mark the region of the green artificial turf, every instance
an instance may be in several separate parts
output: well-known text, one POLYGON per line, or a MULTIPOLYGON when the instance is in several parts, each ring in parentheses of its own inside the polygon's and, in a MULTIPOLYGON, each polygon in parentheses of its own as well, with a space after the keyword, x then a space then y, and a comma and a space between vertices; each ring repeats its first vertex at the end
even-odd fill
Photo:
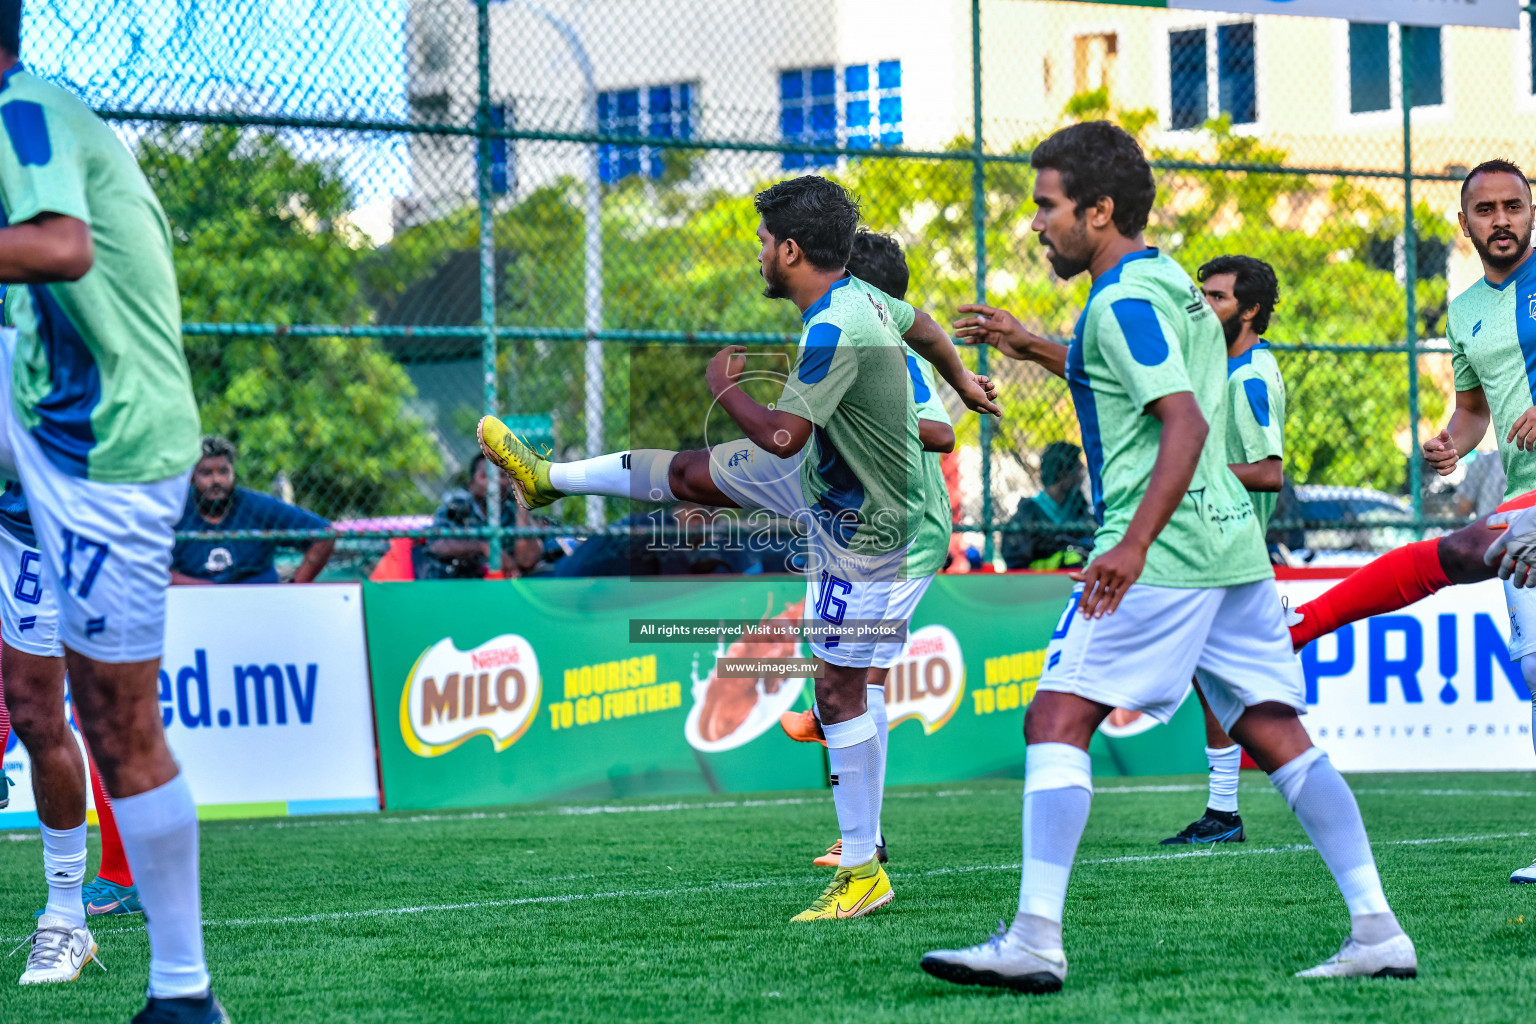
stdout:
MULTIPOLYGON (((1344 905, 1318 856, 1281 800, 1258 773, 1244 772, 1241 798, 1250 841, 1199 853, 1154 845, 1200 813, 1205 783, 1198 777, 1101 780, 1065 907, 1070 974, 1063 994, 1039 997, 951 986, 919 971, 925 949, 980 941, 1017 907, 1020 784, 1002 781, 893 789, 884 812, 896 901, 866 919, 791 925, 831 873, 808 862, 836 837, 833 807, 825 791, 659 801, 209 823, 202 830, 207 947, 216 990, 236 1021, 781 1021, 796 1024, 890 1021, 1513 1021, 1536 1016, 1536 886, 1511 886, 1507 873, 1536 857, 1536 789, 1529 775, 1352 775, 1390 900, 1420 950, 1421 977, 1413 981, 1302 981, 1290 975, 1331 955, 1349 928, 1344 905)), ((140 918, 98 918, 96 931, 109 974, 92 968, 75 984, 23 989, 9 984, 23 969, 19 953, 0 987, 0 1022, 124 1022, 137 1010, 146 978, 147 945, 140 918)), ((28 931, 43 894, 38 841, 0 839, 0 933, 14 941, 28 931)))

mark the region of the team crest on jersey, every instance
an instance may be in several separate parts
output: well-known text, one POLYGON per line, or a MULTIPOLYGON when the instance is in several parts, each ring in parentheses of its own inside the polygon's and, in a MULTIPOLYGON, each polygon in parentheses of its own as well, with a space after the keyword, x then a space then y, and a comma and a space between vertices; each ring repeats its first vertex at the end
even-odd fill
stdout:
POLYGON ((751 463, 753 460, 753 454, 751 448, 747 448, 736 451, 732 454, 727 462, 727 467, 734 467, 738 465, 751 463))
POLYGON ((884 304, 877 299, 874 295, 866 293, 865 294, 875 311, 877 317, 882 325, 889 325, 890 321, 889 314, 884 304))
POLYGON ((1528 309, 1529 318, 1536 319, 1536 294, 1534 294, 1529 298, 1528 309))

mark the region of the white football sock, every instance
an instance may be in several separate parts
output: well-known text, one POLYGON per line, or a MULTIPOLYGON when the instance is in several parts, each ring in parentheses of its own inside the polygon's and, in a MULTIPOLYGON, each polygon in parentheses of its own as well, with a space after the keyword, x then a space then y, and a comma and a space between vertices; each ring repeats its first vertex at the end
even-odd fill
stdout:
POLYGON ((623 452, 606 454, 595 458, 564 463, 551 463, 549 468, 550 482, 554 488, 568 495, 584 494, 601 495, 652 502, 671 502, 676 500, 669 483, 669 466, 678 452, 658 449, 640 449, 623 452))
MULTIPOLYGON (((1366 939, 1360 933, 1381 934, 1381 914, 1391 916, 1356 800, 1344 779, 1321 749, 1314 746, 1271 774, 1270 779, 1288 802, 1339 886, 1356 926, 1357 938, 1366 939)), ((1389 936, 1399 930, 1393 917, 1389 936)))
POLYGON ((75 927, 84 927, 86 922, 82 898, 82 888, 87 856, 86 847, 86 825, 83 823, 73 829, 57 830, 41 825, 44 870, 48 889, 48 898, 45 913, 68 921, 75 927))
MULTIPOLYGON (((1020 893, 1020 918, 1038 918, 1050 922, 1060 923, 1072 863, 1088 817, 1092 794, 1091 760, 1087 752, 1067 743, 1038 743, 1027 746, 1023 807, 1023 864, 1020 893)), ((1041 949, 1045 935, 1020 934, 1031 948, 1041 949)))
POLYGON ((860 866, 874 858, 878 825, 880 792, 884 773, 884 758, 873 717, 867 713, 842 723, 824 724, 833 794, 842 840, 841 867, 860 866))
POLYGON ((1210 769, 1207 806, 1215 810, 1235 813, 1238 808, 1237 796, 1241 758, 1241 746, 1234 744, 1224 748, 1205 747, 1205 751, 1210 769))
POLYGON ((883 806, 883 793, 885 781, 885 767, 888 762, 888 735, 889 729, 888 712, 885 699, 885 690, 883 685, 867 686, 867 711, 875 722, 880 749, 882 769, 876 806, 876 846, 884 846, 883 831, 880 826, 880 817, 883 806))
POLYGON ((113 807, 124 847, 144 909, 150 947, 149 995, 161 998, 199 997, 208 991, 210 982, 204 957, 199 880, 199 838, 195 804, 183 773, 163 785, 135 796, 113 798, 113 807))

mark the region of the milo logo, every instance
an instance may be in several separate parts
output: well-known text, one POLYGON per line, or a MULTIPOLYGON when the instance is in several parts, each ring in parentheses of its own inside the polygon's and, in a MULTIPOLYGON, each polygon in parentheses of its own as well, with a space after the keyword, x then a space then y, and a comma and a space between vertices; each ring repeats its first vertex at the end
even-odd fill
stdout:
POLYGON ((449 637, 439 641, 426 650, 411 669, 401 696, 400 725, 402 738, 408 748, 420 757, 435 757, 453 750, 477 734, 487 736, 498 753, 515 743, 531 723, 540 703, 541 681, 536 655, 526 639, 507 633, 468 651, 460 651, 449 637))
POLYGON ((964 662, 959 644, 952 632, 942 625, 932 624, 911 632, 900 659, 891 667, 885 683, 885 696, 891 728, 912 717, 920 721, 926 734, 932 734, 946 723, 958 707, 964 692, 964 662))

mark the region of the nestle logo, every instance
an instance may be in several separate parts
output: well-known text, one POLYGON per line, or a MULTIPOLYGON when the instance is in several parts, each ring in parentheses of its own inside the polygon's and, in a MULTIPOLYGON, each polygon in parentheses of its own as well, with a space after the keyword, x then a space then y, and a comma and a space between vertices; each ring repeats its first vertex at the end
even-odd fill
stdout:
POLYGON ((514 647, 479 651, 472 654, 471 659, 473 666, 477 669, 487 669, 507 665, 517 664, 520 660, 520 651, 514 647))
POLYGON ((909 646, 907 653, 912 656, 943 652, 945 644, 943 639, 939 637, 933 637, 912 642, 909 646))

